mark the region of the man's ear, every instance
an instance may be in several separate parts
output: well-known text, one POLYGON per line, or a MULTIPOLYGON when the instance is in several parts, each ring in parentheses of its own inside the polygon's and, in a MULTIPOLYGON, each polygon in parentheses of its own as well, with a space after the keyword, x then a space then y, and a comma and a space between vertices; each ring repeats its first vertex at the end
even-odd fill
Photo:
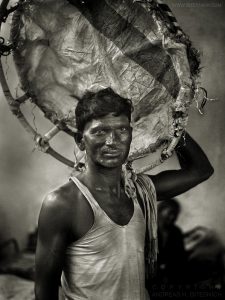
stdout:
POLYGON ((75 133, 74 134, 74 138, 76 143, 81 151, 84 151, 85 149, 85 145, 83 139, 83 134, 81 132, 77 132, 75 133))

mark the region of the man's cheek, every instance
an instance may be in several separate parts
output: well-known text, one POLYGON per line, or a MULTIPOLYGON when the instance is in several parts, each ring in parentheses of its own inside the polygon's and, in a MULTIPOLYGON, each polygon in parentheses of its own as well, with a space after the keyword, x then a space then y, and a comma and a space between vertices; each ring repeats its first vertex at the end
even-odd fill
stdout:
POLYGON ((121 139, 121 143, 123 143, 124 147, 129 149, 131 144, 131 138, 129 137, 124 137, 122 141, 121 139))

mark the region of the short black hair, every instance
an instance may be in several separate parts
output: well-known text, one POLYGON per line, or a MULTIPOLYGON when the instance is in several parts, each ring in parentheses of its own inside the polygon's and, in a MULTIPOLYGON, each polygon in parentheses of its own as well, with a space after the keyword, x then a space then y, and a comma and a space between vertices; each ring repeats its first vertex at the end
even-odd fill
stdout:
POLYGON ((129 121, 131 121, 131 115, 133 108, 131 100, 124 98, 117 94, 110 88, 105 88, 95 93, 87 91, 84 96, 79 100, 75 112, 76 122, 76 126, 79 132, 83 132, 85 126, 87 122, 91 121, 92 119, 96 119, 105 116, 110 113, 114 113, 116 117, 123 114, 128 117, 129 121))

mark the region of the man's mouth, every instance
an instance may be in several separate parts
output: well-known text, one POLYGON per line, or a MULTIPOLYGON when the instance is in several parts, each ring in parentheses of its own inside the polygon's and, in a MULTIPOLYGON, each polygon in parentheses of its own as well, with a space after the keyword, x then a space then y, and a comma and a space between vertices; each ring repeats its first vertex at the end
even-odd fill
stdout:
POLYGON ((104 156, 109 157, 117 157, 121 155, 121 151, 120 151, 116 149, 115 150, 113 149, 109 149, 111 150, 104 151, 103 154, 104 156))

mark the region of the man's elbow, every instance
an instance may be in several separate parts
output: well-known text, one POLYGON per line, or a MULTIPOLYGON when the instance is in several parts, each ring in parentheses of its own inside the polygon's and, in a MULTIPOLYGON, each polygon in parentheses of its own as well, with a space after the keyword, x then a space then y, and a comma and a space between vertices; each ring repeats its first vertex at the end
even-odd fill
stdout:
POLYGON ((207 178, 205 179, 207 179, 213 175, 214 171, 214 169, 211 164, 210 165, 207 172, 207 178))
POLYGON ((199 183, 203 182, 207 180, 213 175, 214 171, 214 169, 211 164, 209 164, 203 168, 200 169, 195 172, 193 173, 195 173, 196 181, 199 183))

